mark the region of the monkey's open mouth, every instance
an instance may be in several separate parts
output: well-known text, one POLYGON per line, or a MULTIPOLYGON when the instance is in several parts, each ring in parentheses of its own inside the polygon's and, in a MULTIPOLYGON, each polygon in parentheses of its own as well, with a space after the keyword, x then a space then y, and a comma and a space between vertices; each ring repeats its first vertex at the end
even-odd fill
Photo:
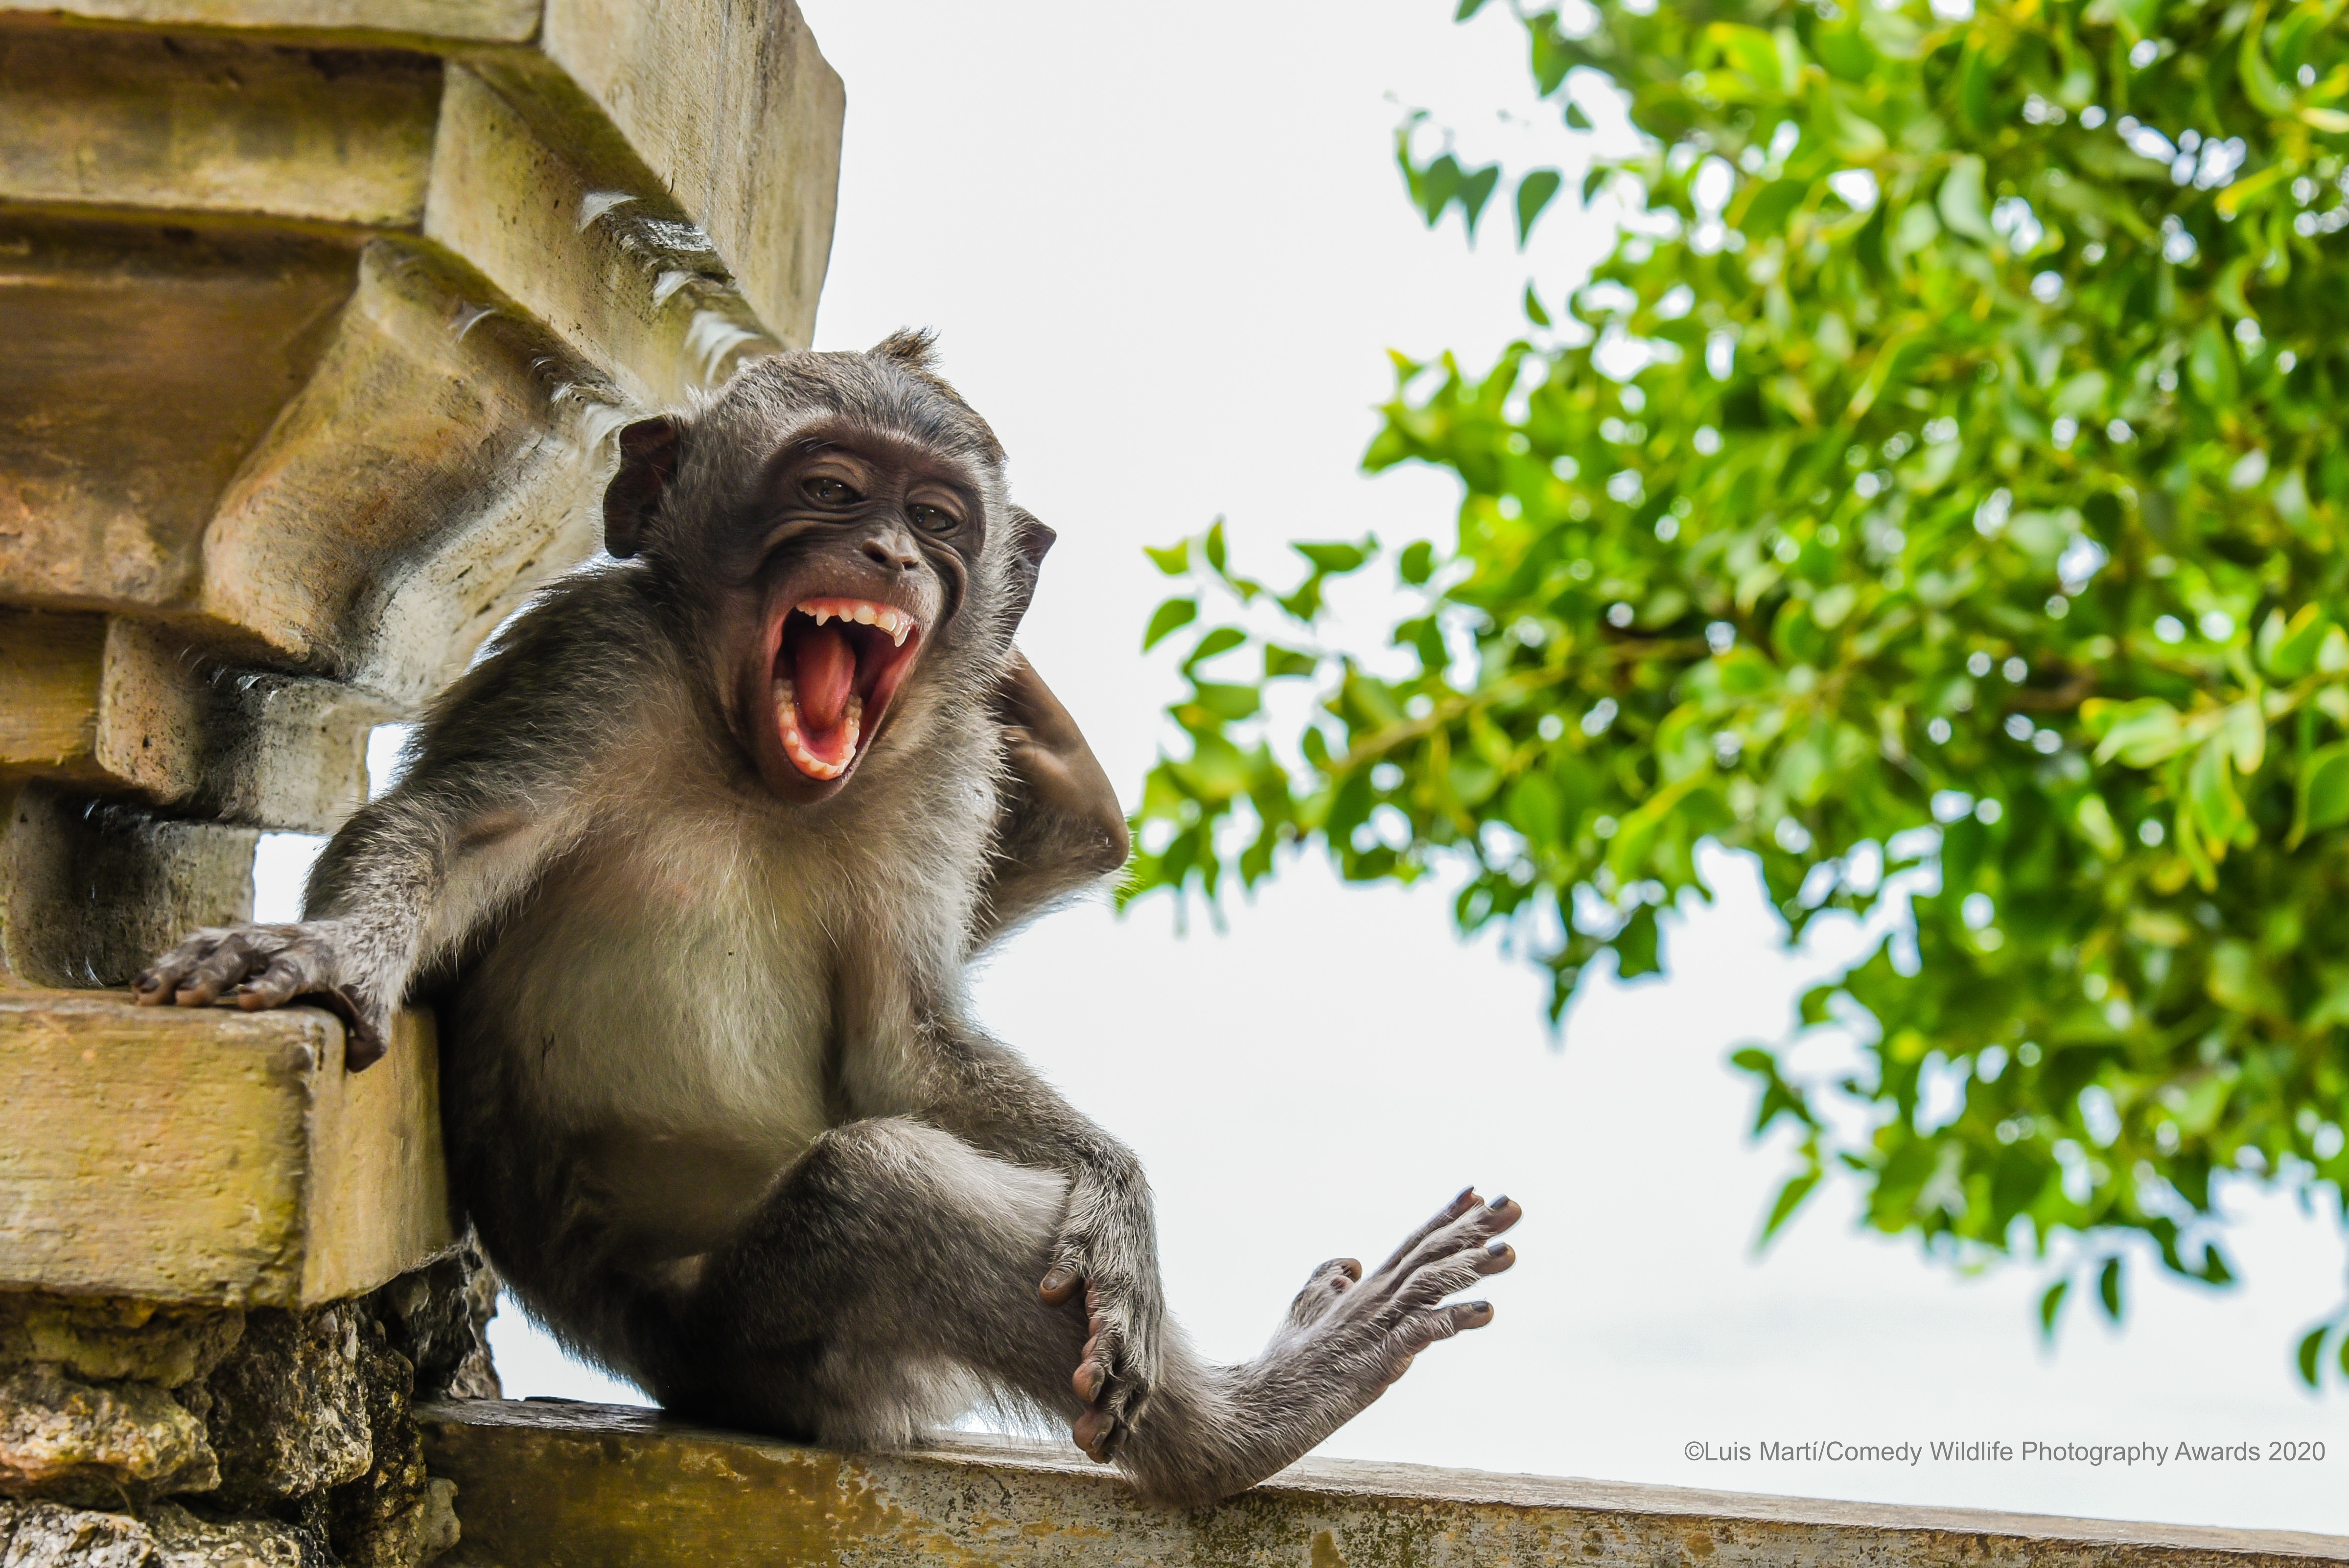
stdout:
POLYGON ((786 755, 803 775, 821 781, 838 779, 853 765, 865 738, 878 730, 887 706, 918 651, 922 628, 912 615, 895 607, 858 598, 812 598, 801 602, 784 618, 773 670, 773 694, 777 718, 786 755))

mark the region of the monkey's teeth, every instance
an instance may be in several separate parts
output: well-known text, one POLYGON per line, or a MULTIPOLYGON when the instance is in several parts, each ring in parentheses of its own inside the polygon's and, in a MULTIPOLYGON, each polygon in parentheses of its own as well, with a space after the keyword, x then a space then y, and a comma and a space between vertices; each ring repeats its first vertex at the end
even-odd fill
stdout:
POLYGON ((810 600, 796 606, 798 613, 808 615, 819 627, 836 618, 843 622, 875 626, 890 635, 896 645, 902 648, 907 637, 919 629, 915 617, 886 604, 841 599, 810 600))
POLYGON ((814 755, 801 730, 794 686, 789 678, 778 676, 774 683, 774 695, 785 750, 791 760, 804 774, 822 780, 840 777, 855 759, 861 735, 861 723, 864 706, 862 696, 853 691, 847 696, 839 727, 843 743, 841 759, 833 762, 814 755))

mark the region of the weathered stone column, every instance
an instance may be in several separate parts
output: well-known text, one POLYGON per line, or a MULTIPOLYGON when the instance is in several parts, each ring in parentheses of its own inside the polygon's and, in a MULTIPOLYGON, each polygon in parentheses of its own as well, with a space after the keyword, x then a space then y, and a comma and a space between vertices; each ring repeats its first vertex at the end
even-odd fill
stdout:
POLYGON ((381 1067, 346 1076, 341 1026, 324 1013, 134 1010, 118 987, 187 928, 249 916, 257 833, 329 830, 365 797, 368 729, 411 714, 540 583, 594 552, 611 431, 638 411, 719 384, 745 358, 808 340, 830 243, 843 89, 786 0, 0 0, 0 1560, 16 1563, 421 1563, 456 1540, 450 1482, 429 1476, 410 1401, 496 1392, 481 1336, 492 1285, 452 1230, 440 1164, 431 1023, 415 1017, 381 1067))

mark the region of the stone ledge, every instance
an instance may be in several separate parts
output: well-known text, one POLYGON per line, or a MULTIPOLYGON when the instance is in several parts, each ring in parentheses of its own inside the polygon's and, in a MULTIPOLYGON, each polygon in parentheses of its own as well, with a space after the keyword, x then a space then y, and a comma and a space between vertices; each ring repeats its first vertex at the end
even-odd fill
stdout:
POLYGON ((360 1294, 422 1264, 454 1244, 439 1136, 435 1043, 429 1016, 403 1015, 388 1058, 364 1074, 345 1073, 343 1026, 320 1009, 140 1008, 118 993, 0 989, 0 1103, 7 1107, 8 1133, 0 1152, 0 1287, 231 1305, 302 1306, 360 1294))
POLYGON ((456 1481, 462 1540, 450 1567, 772 1563, 1137 1565, 1466 1568, 1467 1564, 1705 1564, 1707 1568, 1785 1563, 2047 1565, 2277 1565, 2349 1562, 2349 1539, 2293 1532, 2221 1530, 1791 1499, 1342 1460, 1307 1460, 1243 1496, 1211 1509, 1180 1512, 1138 1508, 1120 1482, 1068 1448, 965 1437, 903 1455, 850 1455, 670 1423, 653 1411, 559 1402, 476 1401, 419 1408, 430 1471, 456 1481))

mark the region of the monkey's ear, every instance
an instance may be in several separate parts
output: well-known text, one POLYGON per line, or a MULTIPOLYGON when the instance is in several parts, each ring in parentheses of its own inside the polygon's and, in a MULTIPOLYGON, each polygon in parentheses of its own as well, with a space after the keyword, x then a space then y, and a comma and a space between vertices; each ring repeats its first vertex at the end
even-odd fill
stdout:
POLYGON ((682 430, 677 419, 664 416, 633 422, 619 431, 620 465, 607 489, 605 500, 605 548, 614 558, 625 559, 636 554, 641 546, 643 534, 678 467, 683 443, 682 430))
POLYGON ((909 370, 926 373, 933 369, 936 333, 931 329, 903 328, 890 335, 868 351, 869 356, 895 360, 909 370))
POLYGON ((1044 557, 1056 541, 1055 531, 1025 509, 1015 505, 1009 510, 1014 552, 1011 591, 1012 624, 1015 629, 1031 603, 1044 557))

